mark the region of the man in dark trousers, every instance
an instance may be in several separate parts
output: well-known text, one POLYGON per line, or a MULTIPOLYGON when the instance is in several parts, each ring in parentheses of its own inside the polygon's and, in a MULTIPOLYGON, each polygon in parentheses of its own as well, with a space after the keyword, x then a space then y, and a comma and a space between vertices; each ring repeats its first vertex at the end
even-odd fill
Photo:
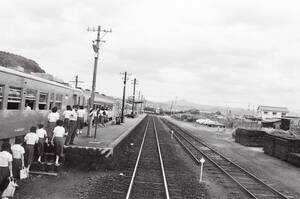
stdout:
POLYGON ((69 123, 69 129, 70 129, 67 136, 65 141, 65 145, 74 145, 74 139, 78 129, 78 122, 77 124, 78 115, 77 110, 78 112, 78 106, 76 105, 73 106, 72 114, 70 114, 69 123))

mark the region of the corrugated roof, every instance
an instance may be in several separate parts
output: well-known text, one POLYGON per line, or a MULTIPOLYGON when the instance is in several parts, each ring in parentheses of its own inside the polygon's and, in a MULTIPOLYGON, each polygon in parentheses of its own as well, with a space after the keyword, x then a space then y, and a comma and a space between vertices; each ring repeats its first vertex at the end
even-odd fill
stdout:
POLYGON ((257 110, 266 111, 282 112, 287 112, 288 114, 289 110, 285 107, 281 107, 267 106, 259 106, 257 110))
POLYGON ((115 104, 116 102, 117 101, 112 98, 112 97, 101 95, 97 94, 99 95, 96 94, 95 97, 95 102, 100 102, 108 104, 115 104))

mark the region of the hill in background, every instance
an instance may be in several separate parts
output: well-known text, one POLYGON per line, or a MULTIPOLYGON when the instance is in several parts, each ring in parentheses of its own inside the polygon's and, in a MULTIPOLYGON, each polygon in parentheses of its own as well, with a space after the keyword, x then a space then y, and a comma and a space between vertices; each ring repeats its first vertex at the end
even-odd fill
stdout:
MULTIPOLYGON (((206 105, 199 104, 191 102, 182 99, 175 102, 177 103, 175 105, 174 103, 172 109, 175 110, 182 110, 197 109, 201 111, 215 112, 219 111, 223 114, 227 114, 229 110, 232 114, 234 114, 242 115, 247 114, 252 115, 253 113, 254 115, 253 110, 248 110, 243 108, 233 107, 216 106, 206 105)), ((157 108, 161 108, 165 110, 170 110, 172 102, 157 102, 147 101, 147 105, 157 108)))
POLYGON ((45 73, 45 71, 34 61, 30 59, 28 59, 19 55, 17 55, 10 53, 2 51, 0 51, 0 66, 12 68, 21 66, 22 67, 24 68, 24 72, 27 73, 32 73, 30 72, 39 73, 45 73))

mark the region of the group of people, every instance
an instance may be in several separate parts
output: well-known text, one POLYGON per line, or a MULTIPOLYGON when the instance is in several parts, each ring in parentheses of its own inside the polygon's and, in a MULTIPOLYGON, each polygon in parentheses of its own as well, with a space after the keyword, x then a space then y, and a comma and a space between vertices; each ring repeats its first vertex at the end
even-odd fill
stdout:
POLYGON ((89 116, 91 117, 93 125, 95 126, 96 124, 99 125, 99 124, 103 126, 101 127, 105 127, 105 123, 107 122, 108 118, 107 112, 108 112, 106 107, 106 109, 103 107, 102 107, 95 109, 91 109, 90 112, 89 116))
POLYGON ((84 125, 85 112, 82 106, 75 105, 72 109, 70 105, 68 105, 63 113, 61 118, 57 111, 57 107, 53 107, 48 116, 48 122, 46 126, 39 124, 38 127, 32 126, 24 138, 18 137, 15 140, 15 144, 12 145, 8 142, 3 142, 1 146, 0 159, 0 191, 3 191, 7 185, 7 179, 20 179, 20 170, 25 169, 29 171, 30 167, 36 155, 38 157, 37 161, 41 163, 44 152, 45 145, 54 147, 54 152, 56 157, 55 164, 59 166, 59 158, 63 156, 63 149, 64 145, 69 145, 74 144, 74 139, 77 134, 82 133, 82 129, 84 125))
MULTIPOLYGON (((76 135, 77 134, 81 134, 84 123, 85 112, 83 108, 83 106, 74 105, 73 108, 69 105, 68 106, 67 104, 66 109, 62 114, 63 122, 63 128, 64 126, 66 133, 67 131, 67 136, 65 141, 64 144, 66 145, 70 145, 74 144, 74 139, 76 135)), ((53 107, 51 112, 48 116, 48 127, 47 132, 49 133, 48 137, 52 138, 54 127, 58 124, 56 124, 60 117, 56 107, 53 107)))

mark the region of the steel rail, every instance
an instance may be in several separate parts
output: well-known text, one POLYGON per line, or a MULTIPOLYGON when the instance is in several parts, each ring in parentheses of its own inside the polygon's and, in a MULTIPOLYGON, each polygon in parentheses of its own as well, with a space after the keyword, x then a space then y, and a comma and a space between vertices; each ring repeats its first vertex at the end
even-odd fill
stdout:
MULTIPOLYGON (((170 127, 170 126, 174 128, 175 127, 185 134, 189 136, 199 143, 203 145, 224 159, 229 162, 236 167, 242 172, 246 173, 249 177, 262 184, 265 186, 275 194, 276 194, 282 198, 287 199, 289 199, 289 197, 288 197, 276 190, 272 187, 265 183, 257 177, 250 173, 240 166, 233 162, 229 159, 209 146, 202 141, 197 137, 193 135, 189 132, 186 132, 189 130, 184 130, 171 122, 165 119, 161 120, 170 127)), ((179 133, 178 132, 178 131, 176 132, 188 142, 198 151, 207 158, 220 169, 227 175, 232 179, 248 193, 248 191, 251 195, 252 196, 256 198, 251 192, 242 185, 232 176, 226 171, 220 167, 217 163, 212 160, 205 154, 201 151, 184 137, 184 136, 179 133)))
POLYGON ((164 166, 161 153, 159 141, 157 131, 156 125, 154 119, 155 118, 151 118, 153 119, 154 127, 155 134, 157 146, 159 158, 160 159, 160 163, 163 177, 164 185, 166 196, 167 199, 170 199, 169 194, 168 186, 166 177, 165 173, 164 166))
POLYGON ((130 197, 130 196, 132 189, 133 183, 135 178, 138 165, 140 158, 144 143, 146 135, 147 132, 150 119, 148 119, 147 123, 143 137, 139 152, 137 160, 135 166, 132 176, 128 190, 126 195, 126 199, 129 199, 130 197))
MULTIPOLYGON (((245 187, 241 184, 232 176, 221 167, 214 161, 209 157, 201 151, 192 143, 184 137, 184 136, 177 132, 179 136, 180 136, 186 141, 196 150, 200 153, 207 159, 211 162, 220 170, 224 173, 232 180, 236 183, 250 196, 255 199, 259 199, 254 195, 245 187)), ((182 146, 188 148, 185 144, 182 143, 182 142, 178 136, 175 137, 177 138, 175 139, 180 140, 180 141, 182 146)), ((190 151, 188 152, 193 153, 188 149, 185 150, 190 151)), ((197 158, 197 163, 200 162, 197 158)))

